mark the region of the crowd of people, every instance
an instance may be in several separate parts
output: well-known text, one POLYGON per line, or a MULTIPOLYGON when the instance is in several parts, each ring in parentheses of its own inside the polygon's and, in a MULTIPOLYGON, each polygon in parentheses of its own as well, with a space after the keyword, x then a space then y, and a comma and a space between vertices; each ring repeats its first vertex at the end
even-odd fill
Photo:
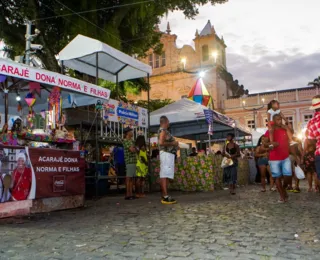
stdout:
POLYGON ((292 128, 285 119, 281 112, 279 102, 275 100, 270 102, 268 111, 269 117, 269 130, 259 139, 255 154, 261 177, 261 192, 266 192, 266 178, 269 177, 270 191, 279 191, 280 197, 279 202, 283 203, 288 201, 288 192, 300 193, 299 180, 296 171, 303 169, 308 183, 308 192, 319 192, 320 164, 320 101, 320 96, 315 96, 312 101, 312 105, 310 109, 315 111, 314 117, 308 122, 306 133, 305 141, 303 142, 294 137, 294 132, 292 128))
MULTIPOLYGON (((315 96, 312 101, 312 105, 310 109, 315 111, 314 117, 309 122, 307 128, 305 141, 303 143, 294 136, 294 131, 281 112, 279 102, 275 100, 271 101, 268 106, 268 130, 260 139, 258 143, 254 154, 261 176, 261 192, 266 192, 266 177, 270 185, 270 191, 278 191, 280 196, 278 203, 284 203, 288 201, 288 191, 300 193, 299 180, 295 175, 295 170, 303 169, 308 181, 308 192, 319 192, 320 166, 320 96, 315 96)), ((126 165, 126 195, 125 199, 130 200, 144 196, 144 186, 145 178, 148 172, 148 160, 146 142, 144 137, 140 136, 134 142, 132 129, 128 128, 125 132, 124 149, 124 161, 126 165), (133 195, 133 189, 135 183, 135 188, 136 196, 133 195)), ((169 119, 165 116, 160 117, 160 127, 158 133, 160 169, 161 202, 164 204, 173 204, 177 202, 168 193, 168 188, 169 180, 174 178, 175 160, 179 144, 171 134, 169 130, 169 119)), ((242 156, 239 146, 234 140, 234 134, 231 133, 227 135, 227 140, 223 150, 220 154, 232 162, 223 169, 223 182, 229 186, 230 194, 236 194, 238 158, 242 156)), ((197 156, 198 152, 193 147, 190 156, 197 156)), ((119 165, 117 169, 122 170, 123 166, 119 165)))

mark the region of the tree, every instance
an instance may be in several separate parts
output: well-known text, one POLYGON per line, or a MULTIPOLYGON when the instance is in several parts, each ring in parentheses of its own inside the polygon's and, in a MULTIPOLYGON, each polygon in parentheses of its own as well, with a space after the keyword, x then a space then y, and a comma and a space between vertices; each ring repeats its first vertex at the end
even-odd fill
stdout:
POLYGON ((231 90, 233 98, 234 97, 238 97, 249 94, 249 90, 245 89, 243 85, 239 85, 239 81, 238 80, 234 80, 233 75, 227 71, 224 67, 220 66, 219 66, 217 70, 218 71, 218 75, 226 82, 227 88, 231 90))
POLYGON ((134 54, 142 57, 151 47, 160 53, 162 47, 160 43, 161 33, 154 28, 169 11, 182 10, 187 18, 193 19, 198 13, 197 5, 202 5, 207 3, 216 4, 221 4, 227 2, 227 0, 161 0, 153 1, 143 0, 139 1, 129 0, 63 0, 41 0, 0 0, 0 37, 10 48, 12 54, 24 54, 25 38, 25 20, 33 21, 34 26, 42 32, 36 40, 36 42, 43 45, 43 51, 36 54, 42 61, 47 69, 54 71, 60 71, 55 55, 72 39, 79 33, 102 41, 130 55, 134 54), (86 12, 85 11, 98 9, 100 11, 86 12), (77 14, 74 12, 82 12, 77 14))
MULTIPOLYGON (((156 99, 158 100, 150 100, 150 104, 149 102, 150 108, 150 112, 156 111, 157 110, 163 107, 172 103, 174 102, 170 99, 166 99, 162 100, 156 99)), ((138 107, 139 106, 147 109, 148 107, 148 102, 143 100, 141 100, 136 103, 138 107)))
POLYGON ((309 82, 308 85, 311 86, 316 87, 320 87, 320 76, 316 78, 315 78, 313 82, 309 82))

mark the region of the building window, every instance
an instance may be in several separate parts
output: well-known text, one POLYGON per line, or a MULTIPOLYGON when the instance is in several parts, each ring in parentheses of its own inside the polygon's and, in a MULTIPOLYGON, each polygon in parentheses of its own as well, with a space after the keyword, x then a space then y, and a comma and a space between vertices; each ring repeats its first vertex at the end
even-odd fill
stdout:
POLYGON ((155 55, 155 68, 159 68, 160 66, 160 56, 159 55, 155 55))
POLYGON ((203 47, 202 45, 202 60, 204 61, 208 61, 209 59, 209 50, 208 45, 204 45, 203 47))
POLYGON ((310 121, 312 119, 313 115, 304 115, 304 122, 306 123, 310 121))
POLYGON ((268 127, 268 119, 266 117, 265 122, 265 127, 268 127))
POLYGON ((290 116, 286 117, 286 118, 290 126, 291 125, 293 129, 294 127, 294 123, 293 116, 290 116))
POLYGON ((255 127, 255 121, 253 120, 248 120, 247 122, 247 126, 252 129, 256 128, 255 127))
POLYGON ((161 56, 161 61, 162 59, 161 64, 162 67, 166 66, 166 55, 164 51, 161 56))
POLYGON ((149 54, 149 67, 150 65, 153 69, 153 54, 149 54))

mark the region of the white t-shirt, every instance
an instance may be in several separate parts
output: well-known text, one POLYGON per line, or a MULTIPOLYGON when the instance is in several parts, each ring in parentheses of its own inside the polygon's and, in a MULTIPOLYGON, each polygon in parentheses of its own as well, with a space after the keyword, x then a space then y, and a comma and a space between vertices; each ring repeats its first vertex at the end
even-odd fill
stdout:
POLYGON ((280 114, 281 113, 280 109, 279 109, 275 111, 271 108, 271 109, 268 110, 268 112, 270 115, 270 121, 273 121, 273 117, 276 115, 280 114))

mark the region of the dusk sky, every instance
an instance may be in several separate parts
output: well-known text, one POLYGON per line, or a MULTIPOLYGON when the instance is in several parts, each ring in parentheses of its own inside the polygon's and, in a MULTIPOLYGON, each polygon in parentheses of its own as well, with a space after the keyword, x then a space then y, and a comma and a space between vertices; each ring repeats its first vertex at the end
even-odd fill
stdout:
POLYGON ((185 20, 182 12, 171 13, 163 19, 159 29, 165 31, 167 22, 170 22, 172 33, 178 36, 177 43, 180 47, 184 44, 192 44, 196 29, 201 30, 209 19, 220 37, 222 34, 227 45, 227 68, 239 82, 249 89, 250 93, 304 87, 315 78, 320 75, 320 49, 319 20, 320 0, 229 0, 226 4, 213 6, 207 5, 199 8, 199 15, 193 20, 185 20))

